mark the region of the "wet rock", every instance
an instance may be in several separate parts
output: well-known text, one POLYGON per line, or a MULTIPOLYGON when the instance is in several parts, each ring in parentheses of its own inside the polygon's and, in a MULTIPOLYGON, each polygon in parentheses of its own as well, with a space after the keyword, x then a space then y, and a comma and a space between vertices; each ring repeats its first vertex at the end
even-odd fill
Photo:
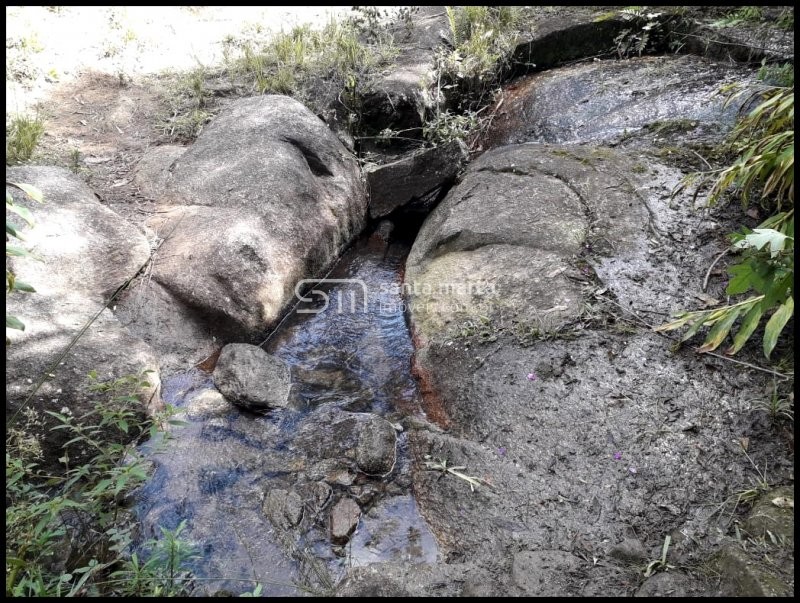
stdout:
POLYGON ((271 489, 266 493, 262 508, 263 512, 275 526, 285 530, 298 525, 301 521, 303 516, 303 502, 300 496, 294 491, 288 491, 281 489, 271 489))
POLYGON ((154 263, 152 278, 180 302, 206 319, 206 327, 217 337, 253 337, 264 332, 294 298, 295 283, 304 278, 323 273, 362 228, 366 217, 367 201, 357 162, 322 121, 296 100, 282 96, 271 95, 236 100, 211 122, 197 139, 174 163, 165 189, 160 195, 159 212, 148 225, 160 233, 169 233, 159 251, 160 257, 170 259, 154 263))
POLYGON ((374 500, 378 493, 377 488, 370 484, 366 484, 363 486, 351 486, 349 491, 354 500, 360 505, 367 505, 374 500))
POLYGON ((771 569, 763 562, 763 556, 751 556, 734 542, 727 545, 712 558, 711 565, 720 572, 721 596, 759 597, 770 596, 786 596, 791 593, 792 588, 775 575, 771 569))
POLYGON ((314 464, 309 467, 306 472, 307 478, 314 481, 322 481, 328 483, 335 483, 339 476, 348 473, 348 465, 345 461, 335 458, 328 458, 314 464))
POLYGON ((458 140, 432 148, 420 151, 402 159, 387 164, 366 168, 365 173, 370 199, 369 212, 371 218, 376 219, 388 215, 398 208, 404 207, 421 211, 429 211, 445 187, 453 181, 467 159, 466 147, 458 140))
POLYGON ((690 586, 691 580, 684 573, 673 571, 659 572, 649 577, 639 588, 634 595, 636 597, 683 597, 693 595, 690 591, 690 586))
POLYGON ((368 419, 362 424, 356 451, 356 461, 360 470, 371 475, 383 475, 391 471, 394 465, 396 457, 396 437, 394 427, 387 421, 371 414, 368 419))
POLYGON ((266 353, 260 347, 247 344, 229 344, 223 348, 213 374, 215 386, 230 401, 249 410, 265 410, 284 407, 288 404, 290 381, 289 369, 283 361, 266 353))
POLYGON ((226 415, 234 408, 219 392, 212 390, 204 390, 189 401, 186 407, 187 417, 193 420, 202 420, 226 415))
POLYGON ((778 540, 788 544, 793 544, 794 540, 794 487, 779 487, 765 494, 758 500, 749 513, 743 527, 754 538, 769 538, 767 531, 771 532, 778 540))
MULTIPOLYGON (((9 418, 21 407, 45 372, 51 373, 26 406, 29 410, 17 417, 16 427, 34 438, 42 448, 44 466, 60 466, 57 459, 65 454, 62 445, 73 436, 66 430, 50 430, 58 422, 42 411, 47 410, 80 417, 94 409, 98 394, 90 390, 89 371, 95 371, 99 380, 105 381, 149 370, 143 377, 147 384, 138 395, 142 406, 132 408, 143 420, 146 408, 159 408, 159 364, 150 347, 123 327, 110 309, 103 309, 109 297, 144 266, 150 255, 149 242, 138 229, 101 204, 82 179, 63 168, 41 166, 7 167, 6 181, 28 183, 40 189, 45 200, 41 203, 31 200, 15 187, 7 187, 16 204, 29 209, 35 223, 33 227, 20 227, 26 239, 24 246, 34 251, 38 259, 27 257, 9 257, 6 264, 17 274, 18 279, 31 285, 37 293, 13 293, 7 296, 6 312, 25 323, 25 331, 6 330, 11 343, 6 349, 6 411, 9 418), (77 341, 69 354, 53 367, 61 354, 96 315, 93 324, 77 341)), ((72 444, 67 450, 72 462, 81 462, 85 451, 72 444)), ((23 221, 10 219, 11 224, 23 221)))
POLYGON ((332 402, 342 409, 357 411, 365 409, 372 401, 375 393, 370 389, 364 386, 356 372, 345 367, 333 366, 328 361, 310 369, 306 369, 299 367, 292 367, 293 379, 293 398, 297 399, 300 405, 313 407, 325 403, 332 402))
POLYGON ((172 177, 171 171, 175 163, 186 151, 187 147, 175 145, 165 145, 149 148, 144 154, 137 165, 134 175, 134 182, 142 195, 158 202, 167 188, 169 182, 172 177))
POLYGON ((640 134, 652 143, 653 139, 677 133, 683 137, 702 134, 705 141, 720 142, 733 126, 740 106, 748 98, 746 94, 726 107, 724 95, 717 94, 721 87, 734 82, 755 83, 754 73, 749 69, 717 63, 695 56, 637 58, 624 61, 596 61, 541 73, 515 83, 505 94, 502 113, 496 117, 482 144, 486 148, 521 142, 600 142, 616 144, 640 134), (572 107, 570 111, 562 111, 565 106, 572 107))
POLYGON ((327 484, 323 482, 312 482, 299 485, 297 489, 302 498, 305 506, 314 516, 324 509, 330 499, 332 491, 331 487, 327 484))
POLYGON ((583 562, 578 557, 562 551, 552 550, 545 550, 541 551, 524 551, 514 555, 511 574, 514 584, 520 588, 527 596, 560 596, 568 593, 567 587, 569 583, 567 573, 576 571, 583 562))
MULTIPOLYGON (((494 573, 474 564, 459 563, 437 564, 395 561, 383 563, 373 563, 363 566, 350 568, 345 579, 337 585, 336 597, 423 596, 443 596, 452 597, 469 595, 462 593, 462 585, 473 583, 494 584, 494 573)), ((493 594, 506 595, 502 590, 493 594)))
POLYGON ((331 542, 334 544, 345 544, 349 539, 356 527, 360 517, 361 511, 357 503, 349 498, 346 497, 339 500, 334 506, 331 511, 329 521, 331 542))
POLYGON ((624 540, 610 549, 609 555, 623 562, 634 564, 640 563, 646 560, 647 554, 642 543, 637 539, 629 538, 624 540))

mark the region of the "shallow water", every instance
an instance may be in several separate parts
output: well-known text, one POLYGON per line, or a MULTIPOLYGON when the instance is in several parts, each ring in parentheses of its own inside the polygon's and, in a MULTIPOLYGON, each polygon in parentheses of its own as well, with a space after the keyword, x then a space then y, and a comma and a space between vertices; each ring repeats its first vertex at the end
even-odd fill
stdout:
MULTIPOLYGON (((397 460, 391 474, 380 479, 354 470, 346 436, 330 431, 345 418, 373 412, 395 423, 404 415, 419 412, 419 394, 409 369, 413 349, 404 315, 399 287, 408 246, 395 241, 388 245, 376 235, 356 242, 326 278, 342 281, 315 286, 262 345, 267 351, 285 360, 292 367, 291 407, 260 416, 234 408, 205 418, 182 414, 187 426, 176 429, 167 442, 150 442, 142 448, 155 465, 153 477, 139 492, 136 510, 143 526, 142 541, 157 534, 159 525, 172 530, 186 519, 185 538, 197 548, 199 556, 190 565, 197 579, 196 595, 226 590, 235 594, 251 590, 258 581, 266 596, 327 592, 349 567, 383 561, 434 562, 438 548, 409 491, 409 466, 404 433, 398 432, 397 460), (271 489, 301 492, 304 520, 295 528, 273 525, 261 509, 264 493, 271 489), (332 546, 328 536, 328 516, 332 505, 345 494, 359 499, 362 515, 355 533, 346 546, 332 546), (320 506, 304 494, 324 479, 332 490, 320 506)), ((163 379, 163 400, 182 410, 201 390, 214 388, 210 375, 197 369, 163 379)))

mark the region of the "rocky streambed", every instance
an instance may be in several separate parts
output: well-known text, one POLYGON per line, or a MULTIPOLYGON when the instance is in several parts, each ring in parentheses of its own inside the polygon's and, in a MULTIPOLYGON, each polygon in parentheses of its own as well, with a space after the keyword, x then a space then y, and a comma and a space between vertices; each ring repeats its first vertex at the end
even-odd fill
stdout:
MULTIPOLYGON (((516 75, 487 110, 492 124, 468 149, 456 142, 414 153, 398 147, 364 170, 331 128, 298 101, 277 95, 230 100, 191 146, 163 145, 143 150, 124 187, 104 190, 106 198, 135 186, 128 202, 145 217, 134 224, 117 218, 76 175, 53 167, 10 168, 6 178, 38 185, 52 202, 31 209, 40 227, 30 238, 44 262, 19 264, 33 286, 45 294, 9 305, 38 335, 21 334, 8 354, 7 390, 12 411, 33 388, 26 375, 41 370, 95 312, 98 321, 33 399, 42 410, 68 402, 78 414, 92 398, 79 376, 93 369, 110 376, 144 367, 154 370, 145 401, 157 406, 159 396, 177 407, 188 425, 142 449, 154 463, 153 477, 136 496, 141 541, 186 522, 185 535, 200 553, 193 563, 197 594, 241 593, 261 582, 265 594, 416 595, 784 595, 793 593, 793 434, 763 401, 790 393, 789 374, 763 365, 756 349, 745 350, 739 361, 696 353, 652 331, 674 311, 722 303, 726 281, 724 263, 709 271, 741 221, 757 226, 758 214, 734 218, 732 210, 709 208, 677 185, 729 133, 742 104, 726 103, 718 90, 734 82, 755 92, 760 60, 793 60, 793 42, 773 29, 719 33, 698 17, 658 21, 671 37, 650 49, 655 55, 621 59, 615 45, 629 21, 593 11, 552 7, 538 13, 527 40, 514 51, 516 75), (106 299, 128 280, 132 285, 104 311, 106 299), (752 512, 739 503, 743 492, 751 492, 752 512)), ((407 53, 364 102, 375 124, 414 126, 422 84, 447 19, 440 7, 425 7, 407 53)), ((43 430, 48 455, 55 461, 63 441, 43 430)), ((791 347, 775 350, 793 366, 791 347)))

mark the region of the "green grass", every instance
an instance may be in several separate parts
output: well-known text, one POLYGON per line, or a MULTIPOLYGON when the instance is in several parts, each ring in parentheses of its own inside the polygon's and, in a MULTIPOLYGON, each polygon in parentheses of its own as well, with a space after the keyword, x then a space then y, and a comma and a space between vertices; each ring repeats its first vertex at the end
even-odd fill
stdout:
POLYGON ((6 126, 6 158, 7 164, 22 163, 30 160, 41 137, 44 133, 44 121, 37 115, 32 117, 24 114, 18 114, 11 117, 6 126))

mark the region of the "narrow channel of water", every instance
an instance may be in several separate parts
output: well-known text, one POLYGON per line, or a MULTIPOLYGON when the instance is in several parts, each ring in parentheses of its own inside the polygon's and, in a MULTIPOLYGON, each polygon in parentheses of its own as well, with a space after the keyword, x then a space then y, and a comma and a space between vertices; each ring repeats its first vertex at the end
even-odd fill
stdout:
POLYGON ((263 346, 292 366, 292 407, 260 416, 234 408, 209 414, 192 410, 192 401, 201 391, 214 388, 210 375, 197 369, 163 379, 163 400, 183 410, 187 426, 178 428, 166 443, 149 442, 142 448, 155 465, 154 475, 138 494, 136 510, 143 527, 142 541, 158 534, 158 525, 172 530, 186 520, 185 536, 199 551, 191 569, 198 578, 196 594, 211 594, 222 589, 235 594, 252 590, 255 581, 262 583, 264 595, 293 595, 326 591, 341 578, 348 567, 384 561, 433 562, 438 554, 435 540, 420 515, 410 489, 410 464, 400 421, 404 415, 419 412, 419 394, 409 368, 413 347, 404 316, 401 291, 402 270, 410 245, 406 242, 385 240, 386 235, 377 232, 352 246, 326 278, 339 281, 314 287, 323 294, 306 294, 313 302, 299 304, 263 346), (365 412, 380 415, 397 426, 397 459, 390 474, 379 478, 359 472, 353 460, 352 443, 365 412), (362 513, 355 532, 346 545, 332 545, 329 534, 330 508, 344 496, 357 501, 362 513), (290 501, 269 517, 262 509, 266 492, 290 501))

